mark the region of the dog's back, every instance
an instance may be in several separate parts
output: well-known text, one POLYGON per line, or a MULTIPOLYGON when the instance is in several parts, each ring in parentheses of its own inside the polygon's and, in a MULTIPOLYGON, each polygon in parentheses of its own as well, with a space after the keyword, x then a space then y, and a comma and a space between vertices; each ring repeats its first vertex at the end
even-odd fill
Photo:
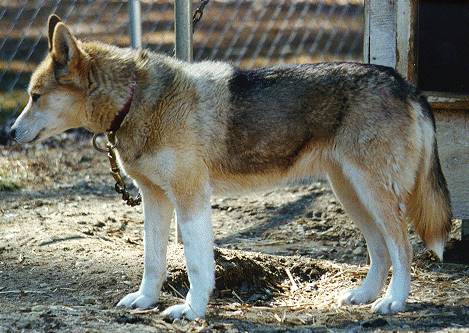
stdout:
MULTIPOLYGON (((354 63, 320 63, 303 65, 287 65, 251 70, 241 70, 234 68, 228 76, 224 76, 218 84, 227 86, 223 93, 215 97, 220 100, 219 109, 204 110, 203 121, 211 118, 211 112, 215 112, 220 121, 215 128, 207 128, 219 134, 208 136, 216 139, 214 143, 224 154, 218 162, 224 173, 249 175, 277 172, 284 172, 293 167, 312 146, 331 147, 342 143, 350 148, 371 140, 392 140, 395 133, 405 131, 412 126, 413 110, 408 106, 411 100, 417 101, 416 89, 405 81, 390 68, 354 63), (223 132, 217 127, 223 126, 223 132)), ((199 91, 202 95, 207 92, 199 91)))

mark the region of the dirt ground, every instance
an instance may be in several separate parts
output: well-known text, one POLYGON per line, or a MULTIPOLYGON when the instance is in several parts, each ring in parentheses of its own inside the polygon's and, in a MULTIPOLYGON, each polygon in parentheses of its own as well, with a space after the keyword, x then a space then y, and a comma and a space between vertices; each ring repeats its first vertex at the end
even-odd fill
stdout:
MULTIPOLYGON (((365 242, 331 192, 326 183, 318 182, 256 194, 212 198, 213 222, 216 237, 217 287, 211 300, 205 320, 166 322, 158 314, 159 310, 181 301, 187 290, 182 251, 172 236, 169 254, 169 276, 160 302, 155 310, 146 311, 115 309, 115 305, 122 296, 138 287, 143 265, 143 219, 141 208, 126 208, 113 191, 105 156, 94 151, 87 139, 75 134, 67 134, 43 144, 28 147, 0 146, 0 240, 0 332, 165 332, 225 332, 396 331, 469 331, 469 266, 437 263, 426 251, 419 240, 412 236, 415 254, 412 270, 412 289, 407 311, 393 316, 380 316, 372 314, 369 306, 337 307, 334 299, 343 290, 357 285, 367 272, 365 242)), ((459 236, 460 222, 455 220, 452 237, 459 236)))

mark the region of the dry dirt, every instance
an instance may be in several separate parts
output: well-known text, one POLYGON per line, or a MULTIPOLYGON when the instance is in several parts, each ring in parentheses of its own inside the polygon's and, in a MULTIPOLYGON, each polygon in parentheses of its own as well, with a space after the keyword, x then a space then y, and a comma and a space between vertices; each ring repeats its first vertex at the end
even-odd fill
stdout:
MULTIPOLYGON (((165 331, 188 332, 278 332, 408 330, 431 331, 469 331, 469 266, 437 263, 424 249, 418 239, 412 236, 415 254, 412 270, 412 289, 407 311, 394 316, 380 316, 372 314, 369 306, 337 308, 335 299, 339 292, 358 284, 367 272, 365 242, 325 183, 318 182, 261 193, 238 196, 214 197, 212 203, 217 249, 217 288, 210 302, 206 319, 195 322, 179 321, 172 323, 162 320, 158 313, 159 309, 180 302, 187 289, 182 250, 172 239, 169 254, 169 276, 158 308, 151 311, 133 311, 114 308, 120 298, 137 287, 142 273, 142 233, 143 225, 141 207, 131 208, 124 206, 112 189, 112 180, 108 174, 105 156, 94 151, 88 141, 74 134, 68 134, 45 144, 27 147, 0 146, 0 180, 21 188, 10 191, 0 191, 0 332, 34 331, 41 332, 146 332, 165 331)), ((460 225, 456 220, 451 236, 458 237, 460 225)))

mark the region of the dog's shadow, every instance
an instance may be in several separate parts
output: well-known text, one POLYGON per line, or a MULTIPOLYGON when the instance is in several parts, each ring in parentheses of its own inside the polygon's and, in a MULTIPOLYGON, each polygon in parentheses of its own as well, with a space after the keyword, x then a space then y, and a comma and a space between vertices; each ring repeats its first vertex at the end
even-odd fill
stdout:
POLYGON ((261 222, 240 230, 224 237, 218 238, 216 241, 218 245, 222 246, 228 244, 235 243, 237 240, 258 237, 268 230, 275 229, 293 222, 297 219, 304 216, 319 194, 314 193, 309 193, 304 195, 303 195, 296 200, 285 204, 270 212, 269 218, 261 222))

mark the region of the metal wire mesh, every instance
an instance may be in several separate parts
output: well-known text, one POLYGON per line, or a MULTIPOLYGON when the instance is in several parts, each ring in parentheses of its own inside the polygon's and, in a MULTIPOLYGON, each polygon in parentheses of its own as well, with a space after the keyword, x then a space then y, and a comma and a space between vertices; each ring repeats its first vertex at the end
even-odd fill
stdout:
POLYGON ((329 60, 361 60, 363 33, 363 1, 359 0, 278 0, 238 1, 211 1, 206 14, 197 29, 194 36, 194 56, 195 60, 208 59, 218 59, 231 62, 244 67, 252 67, 263 66, 276 63, 296 63, 313 62, 329 60))
MULTIPOLYGON (((363 32, 363 0, 211 0, 205 10, 203 19, 197 27, 194 37, 194 60, 212 59, 228 61, 246 68, 278 63, 299 63, 329 60, 361 60, 363 32)), ((24 101, 24 91, 32 71, 44 56, 47 50, 46 24, 49 14, 56 13, 62 17, 79 38, 88 40, 95 39, 121 46, 129 46, 127 1, 113 0, 38 0, 34 1, 20 0, 0 0, 0 123, 5 119, 1 111, 17 110, 24 101)), ((174 16, 172 0, 142 0, 142 38, 143 46, 158 52, 172 54, 174 41, 173 26, 174 16)))

